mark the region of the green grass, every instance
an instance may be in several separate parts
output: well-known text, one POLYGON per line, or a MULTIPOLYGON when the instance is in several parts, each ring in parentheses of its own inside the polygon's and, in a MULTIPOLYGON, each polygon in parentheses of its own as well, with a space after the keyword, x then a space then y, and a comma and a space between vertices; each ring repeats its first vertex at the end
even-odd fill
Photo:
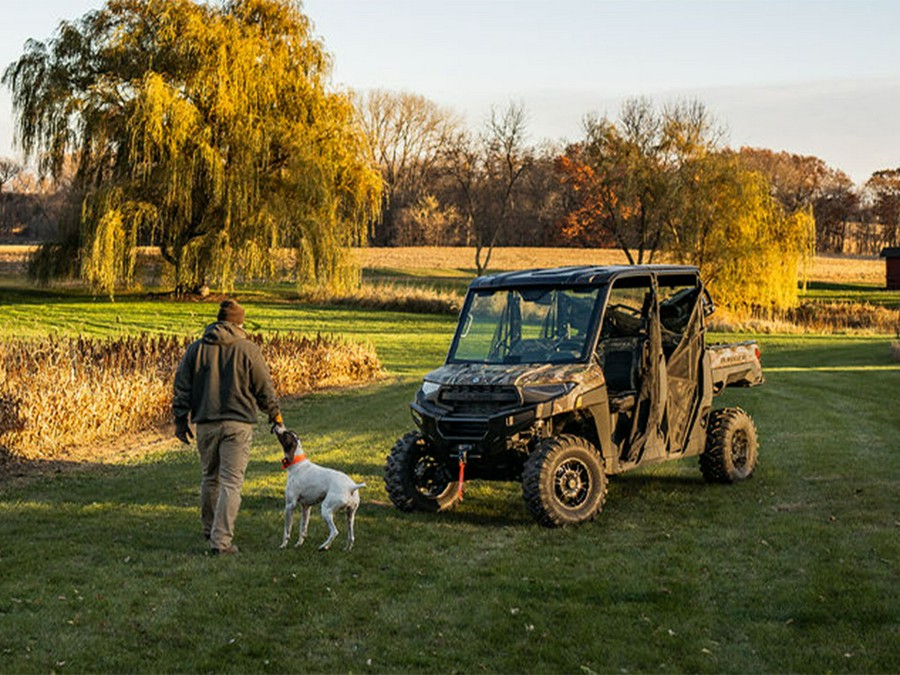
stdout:
MULTIPOLYGON (((236 540, 244 553, 234 560, 206 557, 197 512, 199 468, 195 453, 173 443, 155 454, 87 471, 58 473, 0 492, 0 672, 670 672, 896 672, 900 666, 900 520, 897 398, 900 364, 888 360, 889 338, 791 336, 762 338, 766 386, 727 392, 717 403, 745 407, 759 424, 761 463, 753 479, 735 486, 706 486, 693 459, 664 464, 611 479, 607 506, 596 522, 567 530, 545 530, 531 523, 516 484, 474 483, 460 508, 444 515, 404 514, 391 507, 379 476, 393 440, 411 427, 407 406, 424 371, 440 364, 448 345, 454 318, 292 305, 268 296, 246 297, 247 317, 264 329, 339 333, 374 343, 391 376, 382 384, 309 396, 285 404, 286 423, 300 433, 311 458, 366 481, 353 553, 314 551, 326 530, 317 512, 313 516, 308 547, 280 551, 284 479, 275 440, 260 426, 249 468, 236 540)), ((148 302, 133 298, 115 302, 40 295, 1 299, 2 336, 76 331, 110 334, 125 331, 197 332, 214 311, 215 305, 148 302)))

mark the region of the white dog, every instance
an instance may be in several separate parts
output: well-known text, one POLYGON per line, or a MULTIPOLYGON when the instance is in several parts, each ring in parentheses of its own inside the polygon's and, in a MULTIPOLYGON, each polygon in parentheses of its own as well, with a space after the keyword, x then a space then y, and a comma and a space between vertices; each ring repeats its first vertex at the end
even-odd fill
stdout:
POLYGON ((327 550, 338 534, 334 521, 334 512, 343 509, 347 512, 348 534, 346 550, 351 551, 354 541, 354 527, 355 515, 360 503, 359 489, 366 483, 356 483, 347 475, 339 471, 319 466, 309 461, 302 449, 299 437, 293 432, 286 430, 277 436, 285 451, 282 466, 288 473, 285 495, 284 532, 281 548, 287 547, 291 533, 294 509, 299 505, 301 509, 300 529, 296 547, 302 545, 306 537, 311 506, 321 503, 321 514, 329 528, 329 535, 318 550, 327 550))

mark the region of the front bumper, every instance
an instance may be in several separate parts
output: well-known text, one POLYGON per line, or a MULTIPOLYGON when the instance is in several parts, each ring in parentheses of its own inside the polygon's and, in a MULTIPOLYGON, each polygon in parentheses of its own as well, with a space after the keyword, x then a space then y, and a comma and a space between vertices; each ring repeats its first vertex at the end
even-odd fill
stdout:
POLYGON ((508 409, 487 415, 479 415, 452 413, 418 401, 410 404, 413 418, 425 437, 431 441, 436 450, 446 451, 448 455, 456 456, 460 445, 471 446, 470 457, 487 459, 494 456, 502 455, 512 448, 524 432, 530 431, 538 418, 538 405, 508 409))

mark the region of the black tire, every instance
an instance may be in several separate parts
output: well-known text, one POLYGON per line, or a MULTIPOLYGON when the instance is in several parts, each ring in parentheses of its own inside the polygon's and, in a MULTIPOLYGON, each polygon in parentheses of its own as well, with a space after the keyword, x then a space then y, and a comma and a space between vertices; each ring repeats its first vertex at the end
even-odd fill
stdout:
POLYGON ((452 472, 432 454, 427 442, 419 431, 413 431, 406 434, 396 442, 387 460, 384 470, 385 487, 392 502, 398 509, 405 511, 421 511, 436 512, 452 509, 458 502, 458 481, 453 479, 452 472))
POLYGON ((712 411, 709 417, 705 450, 699 457, 700 470, 708 483, 731 483, 749 478, 756 467, 758 455, 758 438, 756 428, 750 416, 741 408, 726 408, 712 411))
POLYGON ((525 462, 522 481, 523 494, 527 509, 538 523, 547 527, 557 527, 576 524, 593 520, 602 509, 607 493, 607 483, 601 457, 591 443, 577 436, 563 435, 543 440, 525 462))

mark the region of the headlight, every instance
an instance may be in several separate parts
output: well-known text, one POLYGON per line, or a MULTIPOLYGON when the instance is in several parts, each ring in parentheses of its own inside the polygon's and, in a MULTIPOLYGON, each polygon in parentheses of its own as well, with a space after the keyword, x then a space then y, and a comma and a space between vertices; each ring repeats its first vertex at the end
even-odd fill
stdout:
POLYGON ((537 403, 547 401, 564 395, 573 390, 576 384, 569 382, 567 383, 523 386, 523 398, 525 403, 537 403))
POLYGON ((441 386, 437 383, 431 382, 426 380, 422 384, 420 389, 420 393, 423 397, 428 398, 432 396, 438 392, 441 386))

